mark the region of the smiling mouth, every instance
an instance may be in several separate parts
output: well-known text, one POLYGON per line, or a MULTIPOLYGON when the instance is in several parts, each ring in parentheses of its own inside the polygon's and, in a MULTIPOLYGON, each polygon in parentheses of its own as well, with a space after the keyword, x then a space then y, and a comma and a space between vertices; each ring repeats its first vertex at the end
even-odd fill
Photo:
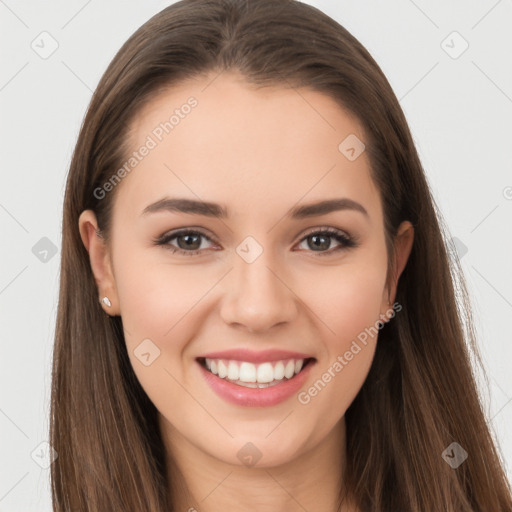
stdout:
POLYGON ((243 361, 220 359, 210 359, 201 357, 196 359, 204 369, 219 378, 237 385, 250 388, 268 388, 285 382, 291 380, 308 366, 315 362, 316 358, 296 359, 284 359, 279 361, 265 362, 258 364, 243 361))

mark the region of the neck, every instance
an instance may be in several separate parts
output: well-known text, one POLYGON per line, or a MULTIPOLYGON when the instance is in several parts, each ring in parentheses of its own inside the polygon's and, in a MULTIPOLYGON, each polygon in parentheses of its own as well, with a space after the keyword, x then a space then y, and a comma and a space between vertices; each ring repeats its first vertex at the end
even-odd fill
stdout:
POLYGON ((192 444, 178 432, 164 418, 158 416, 168 459, 169 486, 173 510, 211 512, 222 510, 257 510, 261 512, 302 512, 306 510, 314 510, 318 512, 351 512, 356 509, 343 498, 343 489, 346 447, 345 422, 343 417, 322 441, 313 448, 279 465, 265 467, 259 465, 251 467, 229 464, 214 457, 192 444))

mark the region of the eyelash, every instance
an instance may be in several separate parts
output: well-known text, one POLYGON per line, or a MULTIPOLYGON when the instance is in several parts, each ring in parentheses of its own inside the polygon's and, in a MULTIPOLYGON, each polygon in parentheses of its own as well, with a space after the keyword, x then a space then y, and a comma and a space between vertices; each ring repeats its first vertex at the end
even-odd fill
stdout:
MULTIPOLYGON (((333 228, 325 227, 307 233, 301 238, 300 243, 313 235, 318 235, 331 237, 341 244, 341 245, 336 248, 317 252, 318 256, 330 255, 340 250, 353 248, 358 246, 356 239, 345 234, 341 231, 333 228)), ((187 228, 166 234, 154 240, 155 245, 166 246, 165 248, 170 250, 173 254, 176 253, 188 256, 192 256, 204 251, 200 249, 188 251, 169 245, 169 242, 173 239, 183 235, 190 234, 202 236, 208 240, 213 241, 210 237, 208 237, 205 233, 187 228)))

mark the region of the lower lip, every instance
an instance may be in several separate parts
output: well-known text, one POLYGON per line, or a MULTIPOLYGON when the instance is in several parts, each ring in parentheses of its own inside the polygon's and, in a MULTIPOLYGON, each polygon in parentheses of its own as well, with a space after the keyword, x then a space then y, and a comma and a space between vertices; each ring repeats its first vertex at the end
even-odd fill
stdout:
POLYGON ((285 401, 293 395, 297 393, 308 377, 310 371, 315 361, 309 362, 302 371, 297 374, 290 380, 284 380, 280 383, 266 388, 251 388, 238 385, 230 382, 215 375, 203 367, 201 363, 197 361, 199 366, 206 381, 210 386, 220 397, 229 402, 236 405, 248 407, 266 407, 275 405, 285 401))

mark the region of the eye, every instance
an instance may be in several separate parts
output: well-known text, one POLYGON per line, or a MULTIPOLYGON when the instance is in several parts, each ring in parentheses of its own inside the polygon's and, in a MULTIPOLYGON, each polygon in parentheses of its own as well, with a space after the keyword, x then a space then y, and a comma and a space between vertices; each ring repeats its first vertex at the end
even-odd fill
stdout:
MULTIPOLYGON (((355 239, 337 229, 326 227, 311 231, 301 238, 301 243, 311 240, 310 246, 315 248, 312 252, 320 253, 319 255, 331 254, 340 250, 355 247, 358 245, 355 239), (340 246, 330 249, 332 241, 333 238, 340 246)), ((201 249, 201 237, 211 242, 211 238, 200 231, 188 229, 184 229, 166 234, 154 240, 154 244, 164 247, 174 253, 190 256, 198 254, 206 249, 201 249), (170 243, 175 240, 177 241, 178 247, 170 243)))
POLYGON ((358 245, 355 239, 337 229, 326 227, 319 230, 311 231, 302 238, 301 243, 311 241, 310 247, 314 247, 320 250, 313 250, 313 252, 317 252, 321 256, 328 255, 343 249, 352 248, 358 245), (341 245, 331 250, 321 250, 322 249, 329 249, 331 245, 331 239, 333 239, 341 245))
POLYGON ((185 229, 178 231, 163 235, 163 236, 155 240, 155 244, 163 246, 169 249, 173 253, 177 253, 189 256, 197 254, 201 252, 201 237, 211 241, 211 240, 208 236, 201 232, 188 229, 185 229), (178 244, 178 248, 170 244, 171 240, 173 240, 177 238, 178 244))

